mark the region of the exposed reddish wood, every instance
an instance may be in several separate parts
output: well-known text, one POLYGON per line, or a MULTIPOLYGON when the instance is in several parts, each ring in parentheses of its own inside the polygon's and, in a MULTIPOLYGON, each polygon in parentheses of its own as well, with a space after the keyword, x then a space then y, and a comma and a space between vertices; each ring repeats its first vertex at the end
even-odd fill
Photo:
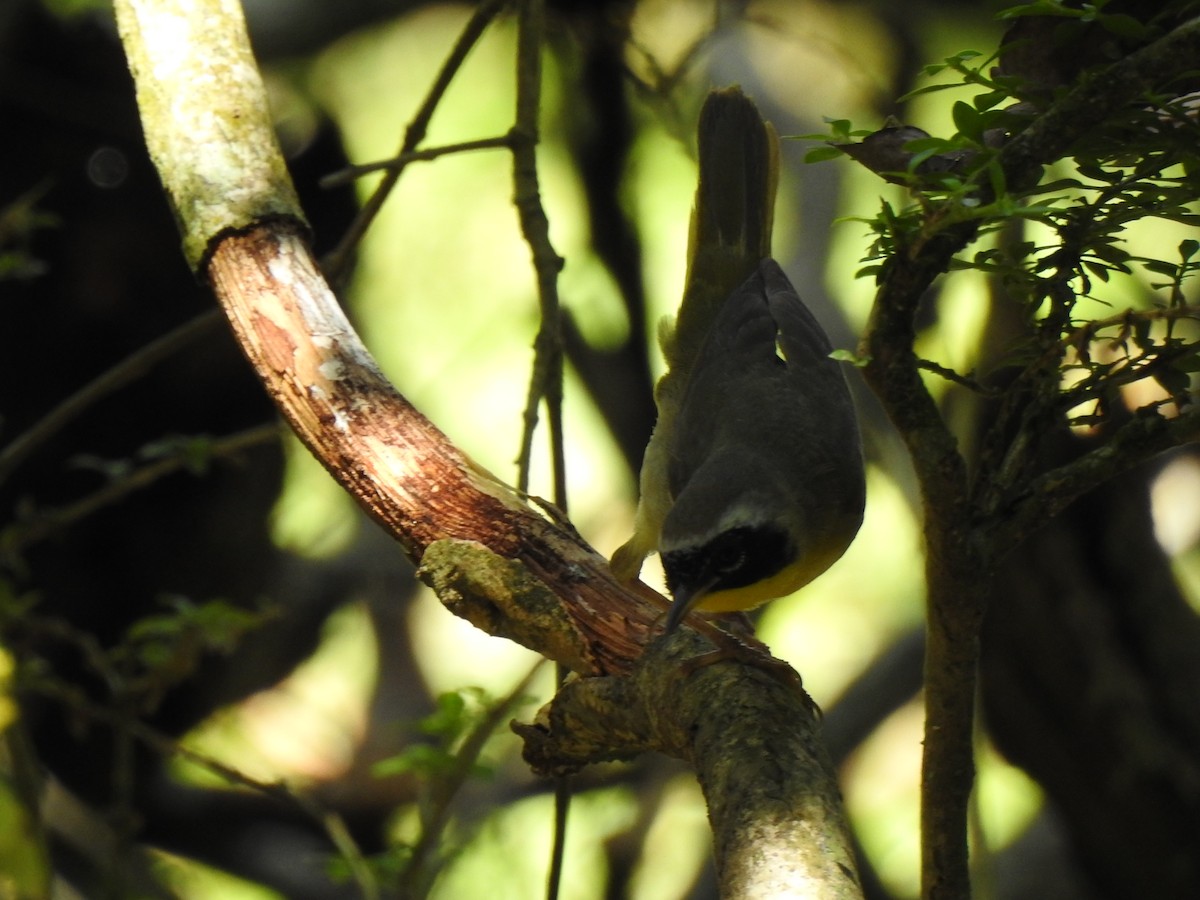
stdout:
POLYGON ((520 562, 558 597, 587 652, 566 662, 589 674, 627 672, 666 602, 644 585, 624 586, 613 580, 606 561, 573 533, 530 508, 515 492, 475 464, 390 384, 350 325, 318 269, 300 229, 284 219, 225 236, 213 250, 207 268, 208 278, 248 359, 300 439, 374 519, 396 537, 416 563, 432 542, 447 539, 477 542, 500 556, 520 562))

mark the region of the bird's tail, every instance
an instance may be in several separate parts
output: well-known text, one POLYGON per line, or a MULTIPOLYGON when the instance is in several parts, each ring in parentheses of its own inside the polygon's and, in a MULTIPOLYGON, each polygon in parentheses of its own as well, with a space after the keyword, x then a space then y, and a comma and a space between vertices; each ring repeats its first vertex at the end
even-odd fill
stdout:
POLYGON ((763 258, 770 256, 774 204, 778 173, 778 138, 773 128, 764 121, 752 101, 737 87, 711 91, 702 109, 698 129, 699 181, 692 215, 685 292, 675 322, 664 321, 658 336, 669 368, 655 387, 658 421, 644 457, 640 480, 640 498, 633 537, 614 554, 611 567, 618 577, 626 581, 636 576, 644 558, 658 547, 662 523, 672 503, 668 481, 669 447, 678 411, 694 361, 723 302, 753 273, 763 258))
POLYGON ((770 256, 779 160, 778 138, 773 127, 763 120, 756 106, 737 86, 711 91, 702 109, 698 127, 699 179, 691 222, 685 292, 666 349, 669 367, 687 372, 723 301, 749 277, 764 257, 770 256))

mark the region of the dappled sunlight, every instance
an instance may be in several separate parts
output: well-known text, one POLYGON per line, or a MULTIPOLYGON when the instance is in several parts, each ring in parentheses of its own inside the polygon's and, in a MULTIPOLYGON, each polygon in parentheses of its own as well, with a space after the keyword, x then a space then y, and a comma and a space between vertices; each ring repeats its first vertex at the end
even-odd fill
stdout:
POLYGON ((863 846, 883 883, 898 897, 916 897, 919 876, 919 828, 918 793, 924 714, 919 696, 886 719, 852 755, 842 768, 842 780, 847 808, 863 846))
MULTIPOLYGON (((487 634, 448 612, 429 589, 422 588, 410 610, 408 620, 414 654, 432 693, 436 694, 468 685, 482 687, 493 695, 505 695, 524 677, 539 658, 537 654, 515 643, 487 634)), ((552 666, 547 665, 545 675, 538 685, 539 695, 548 695, 552 686, 552 666)))
MULTIPOLYGON (((435 900, 457 900, 476 897, 491 900, 526 900, 543 894, 550 851, 553 815, 550 796, 523 799, 491 812, 481 810, 463 826, 477 834, 466 850, 451 863, 430 895, 435 900)), ((572 799, 572 827, 568 833, 566 851, 570 863, 565 870, 561 896, 564 900, 603 900, 608 871, 603 850, 604 842, 629 828, 637 813, 637 800, 629 790, 618 788, 581 792, 572 799)))
POLYGON ((862 528, 848 551, 825 575, 793 595, 770 603, 762 613, 758 633, 776 655, 790 662, 801 673, 806 688, 821 707, 831 705, 850 682, 857 678, 885 647, 921 623, 923 612, 923 562, 919 530, 909 503, 890 478, 873 467, 869 470, 866 513, 862 528))
POLYGON ((977 839, 982 838, 979 856, 986 861, 990 855, 1000 852, 1021 836, 1042 809, 1044 797, 1039 787, 1021 770, 1009 764, 988 740, 981 739, 977 762, 977 780, 974 800, 975 820, 983 835, 973 835, 977 839))
MULTIPOLYGON (((1148 453, 1186 417, 1200 366, 1194 347, 1195 220, 1193 151, 1170 145, 1156 159, 1147 151, 1149 176, 1124 163, 1125 144, 1046 164, 1045 194, 1008 172, 967 124, 998 112, 985 97, 1004 80, 985 68, 951 91, 920 90, 962 81, 953 69, 919 70, 970 47, 984 63, 1005 27, 991 9, 915 7, 899 12, 829 0, 638 0, 624 45, 603 46, 613 25, 587 4, 549 4, 537 149, 538 196, 561 259, 558 298, 584 348, 562 372, 565 473, 570 525, 606 557, 633 533, 639 478, 623 456, 649 426, 611 367, 643 353, 654 379, 666 365, 657 338, 660 322, 676 314, 687 273, 690 216, 697 184, 696 116, 710 84, 739 84, 781 135, 773 252, 839 352, 858 407, 867 466, 866 510, 859 534, 841 559, 805 587, 754 612, 758 637, 800 674, 815 703, 829 712, 829 744, 855 836, 875 873, 897 899, 918 896, 921 863, 920 801, 923 740, 977 775, 971 812, 973 872, 986 896, 993 858, 1027 834, 1045 811, 1063 814, 1064 836, 1086 840, 1056 754, 1077 753, 1086 741, 1117 757, 1129 722, 1165 735, 1187 717, 1169 706, 1192 695, 1169 680, 1188 667, 1176 645, 1152 659, 1157 638, 1190 613, 1172 594, 1173 618, 1148 614, 1141 591, 1171 592, 1152 543, 1108 566, 1129 535, 1099 490, 1086 501, 1114 522, 1063 521, 1063 534, 1030 552, 1047 519, 1114 474, 1117 433, 1148 453), (933 175, 914 171, 910 191, 843 157, 810 165, 800 162, 849 120, 855 130, 881 128, 890 112, 938 137, 959 133, 969 152, 933 175), (911 692, 927 603, 949 624, 930 641, 925 673, 931 699, 970 691, 976 669, 990 722, 961 704, 931 702, 926 733, 923 696, 875 697, 886 710, 849 710, 883 672, 911 692), (1031 722, 1048 731, 1076 703, 1089 730, 1071 723, 1030 749, 1001 739, 1031 722), (624 163, 609 199, 599 177, 588 180, 585 152, 624 163), (995 607, 1047 593, 1046 603, 1010 617, 1013 634, 997 639, 995 607), (645 322, 630 322, 620 275, 642 278, 645 322), (1057 658, 1059 641, 1130 654, 1128 659, 1057 658), (869 735, 853 749, 836 746, 835 715, 846 734, 869 735), (987 160, 987 179, 964 187, 966 166, 987 160), (996 747, 1005 746, 1046 785, 1046 794, 996 747), (958 757, 937 749, 938 737, 956 733, 958 757), (596 246, 624 244, 612 269, 596 246), (1043 616, 1061 579, 1065 608, 1043 616), (1082 684, 1081 696, 1053 696, 1062 684, 1082 684), (629 140, 591 141, 608 126, 629 140), (1025 639, 1049 620, 1070 625, 1025 639), (926 591, 926 540, 935 571, 926 591), (896 307, 874 308, 880 288, 896 307), (627 347, 644 330, 649 346, 627 347)), ((4 522, 0 609, 12 644, 0 648, 0 728, 16 745, 37 717, 24 715, 23 690, 63 719, 45 744, 110 739, 93 797, 82 799, 118 837, 141 852, 142 759, 167 759, 171 790, 205 799, 279 799, 358 888, 391 897, 389 883, 433 820, 427 859, 418 860, 437 900, 525 900, 543 896, 553 829, 553 780, 533 775, 512 721, 550 720, 543 706, 558 691, 555 665, 514 642, 487 634, 449 612, 377 526, 289 431, 282 441, 282 476, 272 424, 278 417, 240 358, 243 406, 223 380, 174 421, 187 373, 157 396, 105 399, 91 415, 116 421, 61 458, 30 456, 36 488, 10 484, 10 522, 4 522), (215 600, 270 611, 239 649, 229 633, 243 626, 233 615, 190 631, 195 621, 164 615, 155 590, 189 610, 215 600), (81 577, 54 553, 98 521, 159 501, 146 521, 103 534, 81 577), (188 438, 196 458, 140 482, 164 440, 124 440, 133 421, 188 438), (210 458, 208 446, 251 423, 266 439, 210 458), (468 697, 459 731, 429 727, 447 698, 468 697), (463 745, 479 750, 478 763, 450 773, 463 745), (264 634, 277 645, 235 656, 264 634), (134 597, 111 621, 90 620, 134 597), (76 496, 75 478, 104 485, 76 496), (107 598, 95 583, 110 578, 116 587, 107 598)), ((525 141, 410 164, 355 252, 337 299, 396 389, 480 467, 513 486, 542 312, 530 246, 514 203, 514 148, 525 141)), ((263 62, 282 142, 290 150, 326 138, 333 147, 321 174, 389 159, 399 148, 477 3, 401 4, 403 12, 346 19, 345 27, 263 62)), ((645 758, 586 768, 570 811, 562 900, 675 900, 703 890, 714 852, 702 788, 682 761, 645 758)), ((152 270, 164 253, 133 254, 129 272, 107 262, 129 221, 104 219, 86 248, 98 261, 46 256, 39 244, 76 242, 69 171, 47 169, 49 189, 19 184, 21 202, 0 197, 0 284, 87 286, 79 308, 71 311, 87 327, 134 294, 141 279, 174 302, 174 282, 152 270)), ((514 128, 518 16, 509 5, 484 30, 439 103, 420 149, 502 138, 514 128)), ((830 454, 854 479, 829 477, 836 465, 801 472, 775 459, 716 480, 739 496, 733 526, 701 507, 695 518, 750 533, 757 513, 781 495, 789 513, 819 478, 849 497, 858 474, 850 424, 809 412, 796 428, 747 429, 764 445, 780 433, 796 444, 811 431, 845 437, 830 454), (788 494, 770 478, 792 473, 804 487, 788 494)), ((1200 614, 1200 465, 1189 451, 1159 461, 1149 489, 1155 532, 1183 593, 1200 614)), ((158 848, 149 851, 149 870, 184 900, 272 900, 283 895, 158 848)), ((0 791, 0 820, 14 825, 0 842, 0 896, 7 857, 22 859, 44 842, 14 786, 0 791)), ((552 450, 545 401, 532 439, 529 494, 553 498, 552 450)), ((112 364, 71 344, 70 378, 55 372, 47 410, 112 364)), ((778 517, 778 557, 811 549, 817 516, 778 517)), ((1094 763, 1107 780, 1095 792, 1120 792, 1121 778, 1176 778, 1133 759, 1094 763)), ((135 144, 119 151, 131 176, 86 190, 116 194, 154 175, 135 144)), ((47 411, 1 409, 0 455, 47 411)), ((1142 137, 1168 128, 1157 99, 1129 101, 1142 137)), ((188 372, 213 364, 190 344, 146 367, 188 372)), ((288 373, 292 336, 281 328, 277 356, 255 370, 272 391, 271 374, 288 373)), ((81 179, 99 144, 53 148, 81 179)), ((383 178, 377 171, 340 195, 350 217, 353 196, 361 206, 383 178)), ((336 239, 343 222, 311 215, 321 246, 336 239)), ((689 442, 718 407, 694 400, 689 442)), ((774 584, 779 568, 752 571, 735 588, 774 584)), ((137 311, 149 338, 179 324, 137 311)), ((665 589, 657 556, 647 559, 642 580, 665 589)), ((734 569, 707 568, 698 598, 734 569)), ((1012 134, 1034 118, 987 118, 1012 134)), ((319 178, 292 166, 302 196, 319 178)), ((1196 121, 1181 113, 1171 126, 1193 137, 1196 121)), ((737 564, 772 544, 736 546, 737 564)), ((570 583, 591 587, 588 569, 572 566, 570 583)), ((635 635, 643 622, 597 619, 635 635)), ((349 457, 327 457, 332 470, 351 471, 349 457)), ((187 287, 196 284, 183 259, 173 260, 187 287)), ((995 89, 996 105, 1025 98, 995 89)), ((764 395, 767 415, 781 408, 774 393, 764 395)), ((285 396, 321 389, 306 380, 285 396)), ((154 209, 167 221, 158 180, 154 209)), ((345 433, 350 417, 325 416, 345 433)), ((201 311, 210 294, 185 299, 201 311)))
POLYGON ((663 787, 657 807, 653 812, 653 819, 646 831, 641 853, 631 884, 631 900, 657 900, 661 898, 686 896, 687 890, 708 861, 711 832, 704 800, 694 778, 689 772, 672 777, 663 787))
POLYGON ((294 436, 290 434, 284 438, 286 461, 283 487, 272 514, 272 534, 276 545, 300 556, 313 559, 327 559, 345 550, 354 538, 361 523, 361 516, 349 495, 294 436))
MULTIPOLYGON (((274 687, 251 696, 242 703, 217 714, 186 738, 184 744, 192 751, 235 766, 242 775, 264 782, 329 781, 345 773, 354 759, 355 752, 366 729, 369 694, 378 671, 370 622, 364 607, 351 603, 329 618, 319 648, 289 676, 274 687)), ((175 767, 182 776, 197 783, 224 784, 222 780, 182 758, 175 767)))

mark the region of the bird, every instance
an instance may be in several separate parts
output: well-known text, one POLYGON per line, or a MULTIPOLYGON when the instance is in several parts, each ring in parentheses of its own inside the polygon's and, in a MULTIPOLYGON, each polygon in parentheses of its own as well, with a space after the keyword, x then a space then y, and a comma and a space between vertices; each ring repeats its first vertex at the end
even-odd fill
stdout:
POLYGON ((699 180, 692 215, 685 289, 677 317, 658 328, 667 368, 654 390, 658 419, 645 453, 639 480, 640 496, 633 536, 612 555, 611 569, 622 582, 635 579, 647 554, 659 552, 672 600, 664 630, 672 633, 691 611, 718 612, 745 611, 799 589, 827 570, 847 549, 861 525, 865 503, 865 473, 856 413, 841 363, 831 358, 832 344, 770 252, 778 165, 778 137, 738 86, 711 91, 702 107, 698 127, 699 180))

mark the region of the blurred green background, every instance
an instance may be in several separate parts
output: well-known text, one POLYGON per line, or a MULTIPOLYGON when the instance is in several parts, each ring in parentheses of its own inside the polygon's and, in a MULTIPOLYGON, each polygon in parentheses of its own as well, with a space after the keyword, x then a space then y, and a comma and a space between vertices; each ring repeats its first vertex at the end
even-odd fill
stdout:
MULTIPOLYGON (((594 132, 609 127, 596 99, 614 91, 630 128, 617 199, 636 237, 648 332, 675 308, 682 284, 694 176, 694 117, 708 86, 740 82, 786 139, 774 252, 841 349, 853 350, 869 309, 873 283, 854 277, 871 241, 863 217, 906 195, 847 160, 802 164, 826 116, 873 128, 893 112, 937 135, 951 132, 948 93, 926 94, 900 107, 894 98, 924 83, 919 68, 965 48, 993 51, 1002 32, 990 4, 645 1, 551 4, 538 163, 554 248, 565 258, 559 289, 581 341, 594 359, 628 346, 632 323, 613 272, 597 252, 579 147, 606 148, 594 132), (588 87, 599 57, 616 73, 588 87), (627 16, 628 41, 612 36, 627 16)), ((417 726, 440 694, 479 687, 492 699, 510 694, 538 662, 529 651, 480 633, 447 612, 299 444, 287 437, 252 511, 231 500, 190 519, 197 530, 164 542, 159 559, 251 565, 208 539, 233 520, 266 529, 271 567, 254 584, 222 587, 197 576, 190 588, 121 582, 110 554, 88 579, 92 589, 111 578, 123 596, 180 590, 198 602, 217 596, 264 603, 280 621, 304 620, 303 630, 265 633, 282 661, 241 660, 241 680, 212 677, 213 696, 155 724, 191 750, 263 783, 279 783, 342 816, 365 852, 383 859, 415 836, 422 786, 409 772, 382 776, 372 767, 425 739, 417 726)), ((410 165, 359 250, 344 300, 363 338, 399 389, 479 463, 512 482, 538 319, 530 252, 518 228, 508 151, 488 149, 410 165)), ((758 619, 758 636, 798 669, 827 721, 855 834, 887 897, 917 895, 917 797, 922 719, 918 685, 923 562, 914 488, 902 451, 854 372, 870 460, 866 522, 847 555, 811 587, 770 605, 758 619), (843 705, 848 691, 876 672, 889 686, 878 708, 843 705)), ((286 150, 302 161, 324 140, 343 149, 311 163, 306 197, 329 198, 311 183, 343 166, 390 157, 472 10, 464 4, 274 3, 246 2, 286 150)), ((103 5, 20 2, 0 19, 5 47, 35 38, 51 51, 0 62, 4 108, 32 145, 66 148, 6 161, 3 207, 46 180, 53 240, 95 241, 88 233, 72 234, 70 190, 94 191, 106 216, 130 198, 78 173, 99 147, 118 147, 152 205, 153 189, 128 121, 111 128, 88 111, 87 84, 128 113, 129 101, 103 5)), ((567 899, 707 897, 708 828, 695 779, 673 760, 645 759, 580 775, 571 814, 562 897, 567 899)), ((434 898, 530 898, 544 890, 551 832, 552 786, 529 775, 504 718, 453 808, 434 898)), ((181 833, 166 826, 145 864, 175 897, 358 897, 353 884, 325 878, 330 848, 317 841, 273 844, 267 824, 240 849, 271 864, 193 853, 181 833)), ((569 364, 564 388, 570 518, 588 541, 607 555, 630 534, 637 476, 576 368, 569 364)), ((470 55, 432 120, 428 147, 501 135, 513 125, 515 24, 502 15, 470 55)), ((65 249, 32 241, 17 249, 50 269, 16 280, 33 321, 24 334, 48 334, 51 313, 74 329, 115 315, 148 253, 122 257, 127 276, 87 269, 72 282, 65 249), (57 305, 33 299, 51 284, 57 305)), ((1043 809, 1038 787, 997 753, 981 732, 974 842, 983 867, 1018 839, 1043 809)), ((964 372, 975 365, 990 306, 982 277, 965 271, 945 280, 921 355, 964 372)), ((15 365, 3 375, 7 438, 67 393, 171 325, 133 309, 138 325, 88 359, 66 352, 43 396, 17 395, 15 365)), ((144 796, 188 797, 253 793, 178 755, 144 796)), ((70 433, 40 476, 18 476, 7 508, 64 502, 47 487, 72 458, 102 449, 70 433)), ((48 576, 10 579, 12 595, 88 598, 48 576)), ((127 411, 158 430, 217 431, 205 416, 159 426, 154 402, 130 400, 127 411)), ((544 665, 525 689, 517 715, 527 720, 553 692, 553 672, 544 665)), ((104 526, 134 568, 152 545, 113 519, 104 526)), ((27 832, 15 787, 0 795, 0 835, 27 832)), ((310 209, 319 242, 336 240, 346 214, 326 214, 320 198, 310 209)), ((157 209, 157 265, 187 278, 157 209)), ((107 794, 81 778, 74 790, 101 811, 144 793, 107 794)), ((531 493, 551 495, 543 431, 536 440, 531 493)), ((161 287, 153 298, 179 318, 207 307, 203 292, 185 303, 161 287)), ((15 864, 37 844, 0 840, 0 867, 21 883, 15 864)), ((1150 247, 1179 242, 1181 228, 1164 224, 1129 237, 1150 247)), ((1186 473, 1171 498, 1191 502, 1196 474, 1186 473)), ((652 342, 637 349, 657 375, 662 359, 652 342)), ((368 197, 379 175, 357 180, 357 200, 368 197)), ((151 826, 163 805, 161 798, 139 812, 151 826)), ((63 564, 32 556, 33 575, 63 564)), ((141 221, 116 230, 137 243, 141 221)), ((129 437, 113 453, 133 454, 139 440, 129 437)), ((662 582, 653 559, 642 577, 662 582)), ((11 725, 19 715, 9 703, 0 712, 11 725)), ((246 421, 269 419, 261 405, 246 421)))

